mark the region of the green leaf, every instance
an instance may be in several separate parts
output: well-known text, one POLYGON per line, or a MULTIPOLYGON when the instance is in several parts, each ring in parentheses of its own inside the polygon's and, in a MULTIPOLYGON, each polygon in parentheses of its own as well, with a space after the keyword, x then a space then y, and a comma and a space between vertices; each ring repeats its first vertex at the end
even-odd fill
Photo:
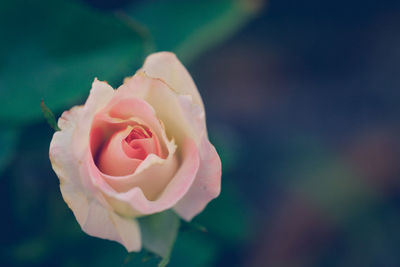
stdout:
POLYGON ((140 226, 142 238, 143 247, 151 252, 156 254, 162 257, 162 259, 158 266, 165 266, 168 264, 171 252, 177 236, 180 224, 180 219, 173 211, 169 210, 167 211, 144 217, 139 219, 140 226))
POLYGON ((42 112, 47 122, 50 126, 52 128, 56 131, 59 131, 60 129, 57 124, 56 118, 55 117, 52 111, 45 105, 43 100, 42 99, 40 104, 42 112))
POLYGON ((18 1, 1 1, 0 6, 0 32, 2 36, 0 51, 0 99, 8 99, 0 107, 0 122, 18 124, 41 116, 37 104, 43 97, 57 111, 73 105, 82 100, 88 95, 94 77, 118 84, 125 76, 133 74, 144 58, 144 41, 136 29, 126 24, 114 15, 102 13, 77 2, 64 0, 56 1, 45 0, 35 1, 18 1))

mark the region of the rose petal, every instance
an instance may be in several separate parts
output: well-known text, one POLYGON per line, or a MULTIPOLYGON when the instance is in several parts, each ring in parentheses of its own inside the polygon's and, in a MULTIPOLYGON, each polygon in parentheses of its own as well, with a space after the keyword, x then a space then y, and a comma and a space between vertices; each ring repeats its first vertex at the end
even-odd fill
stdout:
POLYGON ((127 79, 125 83, 117 89, 117 95, 120 97, 134 97, 142 99, 151 105, 154 109, 157 117, 164 123, 167 135, 174 138, 179 147, 184 140, 188 138, 195 140, 196 144, 200 144, 200 140, 198 134, 187 119, 181 106, 176 93, 169 88, 167 84, 159 80, 148 77, 144 72, 140 73, 140 72, 129 79, 127 79))
POLYGON ((157 150, 157 146, 153 138, 148 138, 144 139, 140 139, 132 140, 128 145, 127 141, 123 142, 123 149, 127 156, 131 157, 129 158, 134 158, 144 160, 148 154, 154 154, 158 156, 160 156, 157 150))
MULTIPOLYGON (((184 141, 182 149, 182 161, 180 166, 175 175, 158 198, 152 201, 147 198, 139 187, 134 187, 128 191, 123 193, 118 193, 109 185, 104 180, 94 168, 89 165, 86 169, 89 173, 89 177, 93 177, 93 183, 103 192, 111 205, 121 214, 130 216, 156 213, 173 207, 186 193, 188 191, 194 180, 200 163, 199 154, 197 147, 193 140, 188 139, 184 141)), ((159 175, 158 170, 153 173, 159 175)), ((151 170, 154 166, 148 169, 151 170)))
POLYGON ((91 201, 89 205, 87 216, 83 225, 81 224, 82 229, 88 234, 93 236, 116 241, 124 245, 128 252, 137 251, 141 250, 141 242, 140 231, 138 223, 136 220, 119 216, 112 211, 108 211, 105 207, 106 204, 95 201, 91 201))
POLYGON ((114 94, 114 89, 109 85, 105 82, 101 82, 96 78, 93 83, 89 96, 83 108, 82 114, 79 118, 78 126, 74 131, 74 136, 71 138, 74 138, 73 145, 70 149, 74 149, 73 150, 77 157, 82 157, 89 143, 89 135, 93 119, 96 113, 107 105, 112 98, 114 94))
POLYGON ((220 192, 221 182, 221 161, 213 145, 208 140, 206 129, 204 111, 199 106, 192 102, 192 97, 187 95, 179 95, 178 98, 187 120, 201 137, 201 143, 199 147, 200 155, 200 166, 195 180, 191 188, 182 200, 181 199, 173 209, 183 218, 189 221, 197 214, 201 212, 210 201, 218 196, 220 192))
MULTIPOLYGON (((152 154, 148 155, 146 159, 142 162, 133 174, 118 177, 102 174, 101 177, 117 192, 127 192, 135 187, 139 187, 143 192, 147 199, 152 200, 156 199, 162 191, 172 179, 178 168, 178 160, 175 151, 176 147, 173 142, 168 144, 169 154, 167 158, 163 159, 156 155, 152 154)), ((119 211, 120 213, 128 216, 128 214, 119 211)), ((92 171, 96 173, 96 170, 92 171)))
POLYGON ((204 136, 200 149, 200 166, 194 182, 190 189, 182 199, 175 205, 174 210, 185 220, 189 221, 196 215, 202 211, 209 202, 220 194, 221 186, 221 161, 213 145, 204 136))
MULTIPOLYGON (((129 157, 125 151, 124 144, 126 144, 125 140, 124 140, 131 130, 128 126, 126 129, 118 132, 111 136, 101 149, 98 154, 97 167, 104 173, 108 175, 117 176, 121 176, 131 174, 133 173, 142 161, 141 159, 129 157)), ((145 153, 145 151, 142 152, 145 153)))
MULTIPOLYGON (((64 112, 59 120, 58 125, 62 130, 55 133, 51 142, 49 153, 52 166, 60 180, 60 188, 65 201, 73 212, 78 222, 86 233, 98 237, 113 240, 119 242, 125 246, 128 251, 136 251, 140 250, 141 246, 140 232, 136 221, 123 218, 108 209, 108 203, 93 194, 94 190, 85 178, 85 176, 81 176, 80 168, 83 158, 78 158, 72 149, 73 138, 77 129, 77 123, 83 119, 90 117, 90 114, 85 114, 85 112, 96 110, 94 109, 86 109, 82 107, 75 107, 69 111, 64 112)), ((89 151, 88 142, 85 147, 87 152, 89 151)), ((98 89, 92 89, 92 94, 98 89)))
POLYGON ((179 94, 192 95, 194 103, 204 109, 204 106, 199 93, 195 84, 191 76, 181 62, 177 58, 175 54, 170 52, 160 52, 151 54, 147 57, 141 70, 143 71, 150 77, 163 80, 172 89, 179 94))
POLYGON ((121 93, 117 90, 114 97, 108 106, 97 114, 93 123, 92 131, 99 131, 96 135, 106 136, 109 131, 113 132, 119 129, 123 129, 130 125, 133 126, 137 124, 145 125, 150 128, 153 133, 154 131, 153 137, 157 146, 157 150, 163 158, 167 155, 166 147, 163 136, 165 136, 165 132, 162 125, 157 117, 153 108, 148 103, 141 99, 130 96, 126 98, 121 97, 121 93))

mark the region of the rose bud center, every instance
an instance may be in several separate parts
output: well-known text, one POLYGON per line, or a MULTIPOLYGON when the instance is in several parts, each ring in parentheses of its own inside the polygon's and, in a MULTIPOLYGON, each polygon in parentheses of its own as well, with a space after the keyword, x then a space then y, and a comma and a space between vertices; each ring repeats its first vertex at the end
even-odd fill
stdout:
POLYGON ((132 174, 144 159, 150 154, 154 154, 161 157, 161 148, 158 139, 148 127, 140 124, 134 124, 136 125, 131 125, 122 130, 116 132, 108 138, 100 149, 97 159, 97 166, 103 173, 114 176, 122 176, 132 174))
POLYGON ((153 136, 152 132, 145 126, 141 125, 135 125, 128 135, 124 140, 123 146, 124 152, 129 156, 127 157, 143 160, 145 159, 147 155, 152 153, 158 155, 157 143, 155 139, 152 138, 153 136))

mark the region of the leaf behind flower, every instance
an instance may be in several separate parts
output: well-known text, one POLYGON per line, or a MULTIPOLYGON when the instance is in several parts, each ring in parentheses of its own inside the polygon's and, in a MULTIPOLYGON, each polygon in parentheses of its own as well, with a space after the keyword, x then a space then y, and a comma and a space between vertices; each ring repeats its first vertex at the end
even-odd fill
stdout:
POLYGON ((143 247, 153 253, 162 257, 162 259, 158 266, 162 267, 168 264, 171 252, 172 252, 173 246, 176 240, 180 224, 180 219, 173 211, 169 210, 163 212, 141 218, 139 220, 142 238, 143 247))

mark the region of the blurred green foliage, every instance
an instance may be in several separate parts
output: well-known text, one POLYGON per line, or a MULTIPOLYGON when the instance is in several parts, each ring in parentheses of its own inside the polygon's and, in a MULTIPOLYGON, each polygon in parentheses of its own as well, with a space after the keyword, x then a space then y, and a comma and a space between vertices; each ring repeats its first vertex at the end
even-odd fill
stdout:
POLYGON ((18 136, 17 135, 17 131, 16 131, 12 129, 0 129, 0 148, 1 146, 0 153, 0 174, 2 170, 7 164, 8 164, 12 157, 17 141, 18 136))
POLYGON ((44 1, 22 1, 2 2, 1 29, 5 42, 2 42, 0 79, 1 83, 0 99, 11 99, 5 102, 0 109, 0 121, 16 124, 26 123, 41 117, 38 102, 42 98, 55 110, 76 104, 88 91, 95 76, 105 80, 112 80, 126 73, 135 61, 139 61, 143 53, 141 40, 135 32, 127 25, 110 14, 105 14, 73 1, 44 1))

